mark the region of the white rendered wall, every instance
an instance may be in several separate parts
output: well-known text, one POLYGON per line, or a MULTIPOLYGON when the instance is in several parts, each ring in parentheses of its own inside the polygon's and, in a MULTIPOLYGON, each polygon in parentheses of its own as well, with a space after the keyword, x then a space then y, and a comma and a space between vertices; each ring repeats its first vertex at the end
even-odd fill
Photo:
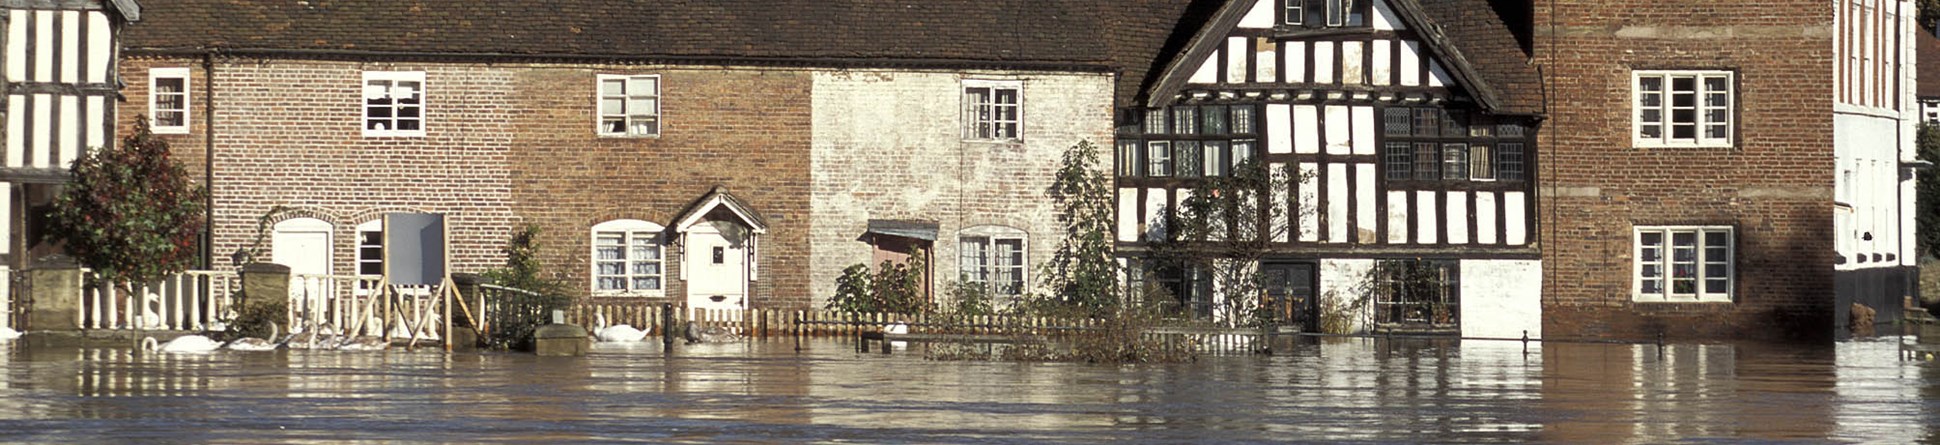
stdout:
MULTIPOLYGON (((874 248, 860 240, 869 219, 921 219, 939 222, 940 230, 932 252, 935 290, 958 278, 958 231, 983 224, 1003 226, 1027 231, 1027 281, 1035 286, 1037 266, 1049 259, 1062 234, 1053 202, 1046 194, 1065 149, 1087 139, 1108 156, 1112 153, 1112 76, 1097 74, 992 72, 986 73, 917 72, 880 70, 838 70, 815 72, 812 91, 811 194, 810 287, 811 307, 820 307, 833 292, 835 280, 844 266, 869 261, 874 248), (963 80, 1016 80, 1022 83, 1021 142, 968 142, 961 136, 963 80)), ((1121 200, 1118 208, 1140 204, 1121 200)), ((1109 173, 1108 161, 1099 167, 1109 173)))
POLYGON ((1460 303, 1461 336, 1467 337, 1520 338, 1526 331, 1530 339, 1542 338, 1541 265, 1540 260, 1461 260, 1460 303))
MULTIPOLYGON (((1374 265, 1373 259, 1327 259, 1319 261, 1319 272, 1318 293, 1323 313, 1329 307, 1348 307, 1356 301, 1368 299, 1363 284, 1374 265)), ((1362 304, 1358 314, 1352 318, 1353 322, 1348 333, 1365 333, 1368 329, 1368 323, 1372 316, 1372 303, 1362 304)))

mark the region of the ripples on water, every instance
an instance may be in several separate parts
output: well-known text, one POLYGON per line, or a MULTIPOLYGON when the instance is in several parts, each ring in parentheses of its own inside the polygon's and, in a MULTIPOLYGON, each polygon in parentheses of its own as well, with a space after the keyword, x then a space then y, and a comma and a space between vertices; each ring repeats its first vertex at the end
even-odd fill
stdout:
POLYGON ((1532 345, 1526 353, 1519 343, 1334 339, 1292 345, 1275 356, 1208 357, 1191 364, 1127 366, 924 361, 919 353, 857 354, 849 344, 819 341, 798 354, 792 341, 683 347, 668 359, 653 344, 631 349, 601 346, 588 358, 542 358, 529 355, 298 351, 185 355, 134 354, 124 349, 48 349, 0 351, 0 441, 77 443, 152 442, 688 442, 1033 443, 1112 442, 1181 443, 1310 441, 1655 443, 1678 440, 1940 442, 1940 365, 1899 362, 1892 342, 1842 342, 1833 347, 1742 345, 1532 345))

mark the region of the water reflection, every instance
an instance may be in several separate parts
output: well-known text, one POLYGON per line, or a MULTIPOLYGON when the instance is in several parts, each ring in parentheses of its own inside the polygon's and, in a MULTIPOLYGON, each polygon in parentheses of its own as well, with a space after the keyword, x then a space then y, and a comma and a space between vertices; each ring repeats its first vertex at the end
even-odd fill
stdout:
POLYGON ((1849 342, 1822 348, 1752 345, 1642 345, 1552 344, 1354 339, 1305 340, 1279 348, 1273 356, 1209 357, 1195 363, 1145 366, 930 362, 916 350, 894 355, 858 354, 847 344, 822 341, 797 354, 791 342, 696 345, 665 357, 656 345, 598 348, 587 358, 542 358, 528 355, 302 351, 192 355, 138 354, 119 349, 16 349, 0 354, 0 442, 341 442, 405 440, 439 442, 819 442, 830 441, 951 443, 1321 441, 1650 443, 1710 438, 1755 440, 1823 439, 1899 443, 1940 440, 1940 366, 1899 362, 1891 342, 1849 342))

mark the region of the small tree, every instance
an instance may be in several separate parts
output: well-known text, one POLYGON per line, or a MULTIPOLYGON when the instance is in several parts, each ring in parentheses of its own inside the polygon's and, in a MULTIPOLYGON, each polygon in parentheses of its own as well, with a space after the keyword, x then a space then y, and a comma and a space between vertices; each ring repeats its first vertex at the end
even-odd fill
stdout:
POLYGON ((51 221, 50 236, 61 243, 83 265, 129 292, 136 283, 147 283, 186 269, 197 259, 197 241, 205 219, 206 188, 193 183, 187 171, 170 160, 168 142, 153 136, 145 119, 137 117, 133 133, 116 146, 92 149, 72 163, 73 180, 56 199, 49 217, 51 221))
POLYGON ((1287 206, 1269 202, 1276 191, 1293 194, 1293 185, 1306 181, 1287 169, 1273 169, 1254 160, 1248 160, 1234 167, 1230 175, 1212 175, 1199 180, 1191 195, 1181 201, 1166 229, 1166 239, 1154 245, 1154 256, 1167 266, 1189 271, 1194 266, 1207 268, 1218 292, 1207 302, 1217 320, 1229 326, 1256 325, 1266 322, 1271 313, 1259 299, 1266 291, 1258 265, 1272 250, 1272 244, 1288 235, 1291 229, 1284 221, 1290 221, 1287 206))
POLYGON ((855 264, 845 268, 836 282, 837 287, 835 295, 825 305, 826 309, 857 313, 882 312, 909 314, 928 312, 930 305, 924 286, 927 280, 926 271, 925 251, 918 249, 912 251, 908 259, 900 263, 886 260, 880 263, 873 275, 866 264, 855 264))
POLYGON ((1074 310, 1083 315, 1100 316, 1108 314, 1118 306, 1118 269, 1113 250, 1114 210, 1111 200, 1111 177, 1098 169, 1099 155, 1097 146, 1087 141, 1081 141, 1065 151, 1054 185, 1047 191, 1058 207, 1058 217, 1064 228, 1064 234, 1050 261, 1041 266, 1040 274, 1052 294, 1042 303, 1074 310))

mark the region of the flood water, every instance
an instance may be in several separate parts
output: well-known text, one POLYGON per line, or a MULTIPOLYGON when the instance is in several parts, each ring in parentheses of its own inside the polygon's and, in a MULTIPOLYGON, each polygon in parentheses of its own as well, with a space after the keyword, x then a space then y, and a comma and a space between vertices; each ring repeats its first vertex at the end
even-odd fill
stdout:
POLYGON ((1274 356, 1209 356, 1188 364, 1123 366, 926 361, 920 353, 860 354, 848 343, 819 340, 798 353, 791 341, 682 346, 669 358, 653 344, 629 349, 603 346, 584 358, 543 358, 525 354, 405 352, 282 352, 140 355, 121 349, 0 349, 0 441, 72 443, 533 442, 740 443, 1189 443, 1305 441, 1654 443, 1674 441, 1838 441, 1903 443, 1940 441, 1940 363, 1900 362, 1892 341, 1850 341, 1822 347, 1744 345, 1533 344, 1526 353, 1520 343, 1355 339, 1308 339, 1274 356))

